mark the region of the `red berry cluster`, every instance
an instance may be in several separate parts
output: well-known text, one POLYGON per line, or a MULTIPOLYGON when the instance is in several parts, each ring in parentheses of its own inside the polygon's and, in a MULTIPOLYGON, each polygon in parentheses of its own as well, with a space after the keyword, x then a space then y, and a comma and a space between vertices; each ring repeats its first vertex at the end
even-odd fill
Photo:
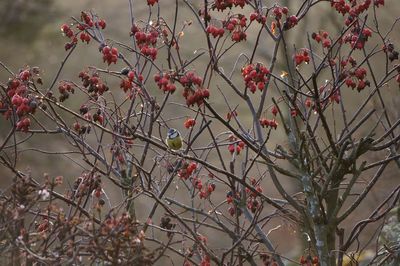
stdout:
POLYGON ((273 16, 274 16, 276 20, 281 20, 281 19, 283 15, 287 16, 289 11, 287 7, 282 7, 276 6, 278 7, 273 8, 273 16))
POLYGON ((186 180, 191 176, 194 171, 196 171, 197 167, 197 163, 193 162, 189 163, 187 162, 183 162, 183 164, 181 168, 178 173, 178 176, 183 179, 186 180))
POLYGON ((73 31, 67 24, 63 24, 61 27, 61 31, 62 31, 64 35, 70 39, 70 42, 66 43, 64 47, 66 51, 72 48, 78 41, 78 40, 73 31))
POLYGON ((384 1, 386 0, 374 0, 374 5, 379 8, 380 5, 384 6, 385 2, 384 1))
POLYGON ((262 24, 265 24, 267 19, 267 17, 258 12, 254 12, 250 14, 250 20, 251 22, 256 21, 262 24))
POLYGON ((271 119, 271 120, 265 118, 261 118, 259 122, 262 127, 267 127, 268 129, 268 127, 272 128, 277 129, 278 124, 276 120, 275 119, 271 119))
POLYGON ((193 106, 195 104, 199 105, 203 104, 204 100, 204 99, 208 99, 210 94, 208 89, 201 86, 202 84, 202 79, 193 72, 188 72, 182 76, 179 80, 179 81, 182 85, 184 88, 183 95, 186 100, 186 104, 189 106, 193 106))
MULTIPOLYGON (((246 186, 246 194, 248 195, 247 200, 247 207, 250 211, 254 213, 262 206, 257 198, 257 193, 253 192, 248 188, 246 186)), ((262 193, 263 189, 262 188, 259 184, 255 178, 251 178, 251 184, 255 189, 257 192, 262 193)))
POLYGON ((255 63, 257 64, 250 64, 242 68, 242 75, 244 79, 247 88, 248 87, 252 93, 256 93, 255 92, 257 88, 261 91, 265 88, 265 84, 268 80, 268 76, 270 72, 264 65, 260 63, 255 63))
POLYGON ((307 49, 302 49, 297 53, 295 54, 294 59, 296 66, 297 66, 303 63, 304 61, 307 65, 309 63, 310 59, 309 53, 308 53, 307 49))
MULTIPOLYGON (((353 89, 356 88, 359 92, 365 88, 365 87, 370 85, 369 81, 365 79, 367 74, 367 72, 365 68, 359 67, 358 69, 346 71, 344 73, 345 78, 346 76, 345 84, 353 89)), ((343 66, 344 62, 342 62, 343 66)))
POLYGON ((212 35, 214 38, 221 37, 223 36, 225 31, 224 28, 218 28, 212 25, 211 25, 207 27, 206 31, 207 33, 212 35))
POLYGON ((205 255, 202 257, 201 263, 200 261, 200 266, 211 266, 211 261, 209 256, 205 255))
POLYGON ((98 110, 93 116, 93 121, 99 123, 101 125, 103 125, 104 121, 104 116, 102 114, 101 110, 98 110))
POLYGON ((79 78, 81 78, 84 87, 87 88, 89 94, 90 93, 92 97, 96 98, 100 95, 109 90, 108 86, 100 79, 99 75, 96 71, 91 75, 86 71, 81 71, 79 74, 79 78))
POLYGON ((167 73, 157 73, 154 75, 154 79, 160 89, 165 92, 171 92, 171 94, 175 92, 176 88, 175 84, 174 83, 173 75, 171 75, 167 73))
POLYGON ((22 119, 17 122, 16 126, 16 130, 24 132, 27 132, 28 131, 31 124, 31 122, 29 118, 26 117, 22 119))
POLYGON ((93 22, 92 16, 86 12, 82 11, 81 14, 81 20, 84 24, 78 27, 81 30, 86 29, 84 28, 89 28, 93 27, 94 23, 93 22), (83 25, 83 29, 82 28, 83 25))
POLYGON ((125 93, 129 91, 130 93, 135 87, 135 89, 139 89, 139 87, 135 84, 137 83, 141 83, 144 79, 144 78, 140 73, 139 75, 134 72, 136 71, 128 70, 126 76, 126 77, 121 80, 120 87, 125 93))
POLYGON ((283 25, 283 29, 286 30, 287 30, 294 27, 294 26, 298 24, 298 18, 294 15, 288 16, 289 11, 287 7, 275 7, 273 10, 273 15, 278 25, 280 25, 280 21, 284 15, 286 16, 286 20, 283 25))
POLYGON ((74 91, 73 84, 69 82, 64 81, 60 81, 58 89, 60 94, 59 99, 60 102, 62 102, 69 98, 69 94, 72 93, 73 95, 74 91))
POLYGON ((237 155, 239 155, 241 151, 245 146, 245 143, 233 135, 230 135, 229 137, 229 141, 231 142, 228 146, 228 151, 232 154, 236 152, 237 155))
POLYGON ((240 194, 237 192, 229 191, 226 195, 226 199, 228 204, 231 205, 233 205, 228 208, 228 212, 231 216, 235 216, 233 215, 238 214, 239 217, 242 213, 241 209, 236 206, 236 204, 235 199, 236 201, 240 200, 240 194))
POLYGON ((319 264, 319 260, 317 256, 312 257, 311 255, 307 255, 305 258, 305 256, 301 256, 300 260, 300 264, 303 266, 318 266, 319 264))
POLYGON ((275 117, 277 115, 278 111, 279 111, 277 106, 275 104, 273 107, 272 105, 271 112, 275 117))
MULTIPOLYGON (((354 20, 354 19, 358 19, 358 16, 362 13, 368 10, 371 4, 372 0, 356 1, 358 0, 346 0, 350 3, 348 3, 344 0, 331 0, 331 5, 335 10, 343 15, 349 14, 348 15, 347 19, 346 17, 345 23, 347 26, 351 24, 354 20)), ((379 2, 378 4, 376 0, 374 5, 379 6, 379 2)))
POLYGON ((103 62, 107 62, 108 66, 109 65, 112 63, 116 64, 116 63, 118 59, 119 54, 117 48, 113 47, 112 48, 107 45, 101 49, 101 51, 103 55, 103 62))
POLYGON ((194 189, 200 190, 199 191, 199 195, 200 199, 204 199, 210 196, 213 191, 215 190, 216 186, 214 183, 210 183, 206 186, 203 186, 203 184, 199 177, 193 177, 192 182, 194 189))
MULTIPOLYGON (((101 19, 97 21, 94 24, 93 20, 93 16, 88 13, 83 11, 81 13, 81 22, 77 24, 77 28, 80 32, 79 39, 83 42, 89 43, 91 39, 91 37, 87 30, 92 28, 95 27, 98 29, 105 29, 106 25, 106 24, 105 20, 101 19)), ((76 44, 78 40, 77 38, 77 34, 75 34, 71 28, 71 27, 64 23, 61 27, 61 31, 62 31, 64 35, 70 39, 70 42, 66 43, 65 46, 65 50, 69 50, 70 49, 76 44)))
POLYGON ((80 40, 83 42, 86 42, 88 44, 90 42, 91 38, 89 34, 85 32, 81 32, 79 38, 80 36, 80 40))
POLYGON ((147 4, 150 6, 152 6, 156 3, 158 3, 158 0, 147 0, 147 4))
POLYGON ((332 103, 339 103, 341 99, 340 94, 338 90, 337 90, 329 97, 331 98, 329 98, 332 103))
POLYGON ((331 0, 331 7, 333 7, 338 12, 342 14, 343 15, 348 14, 351 8, 350 4, 346 3, 345 0, 331 0))
POLYGON ((368 40, 368 38, 372 36, 372 32, 370 29, 366 28, 361 29, 360 27, 353 27, 351 31, 351 33, 347 34, 342 40, 346 43, 350 43, 351 47, 357 49, 363 49, 365 45, 365 44, 368 40))
POLYGON ((196 124, 196 120, 192 118, 187 118, 189 119, 186 119, 184 123, 184 127, 188 129, 192 127, 196 124))
POLYGON ((86 12, 81 12, 81 23, 77 24, 77 28, 81 31, 80 36, 81 41, 84 42, 89 43, 91 39, 90 35, 87 31, 87 29, 93 28, 94 25, 97 29, 105 29, 106 25, 106 23, 104 19, 99 20, 94 23, 93 21, 93 17, 89 14, 86 12))
POLYGON ((86 133, 90 133, 91 127, 88 123, 88 125, 82 125, 78 122, 74 122, 76 123, 73 123, 72 127, 75 132, 79 135, 82 135, 86 133))
POLYGON ((0 108, 5 110, 4 115, 7 120, 11 116, 14 109, 19 121, 16 124, 16 129, 19 131, 28 132, 31 122, 27 116, 34 113, 37 107, 37 102, 34 96, 30 95, 28 90, 28 86, 29 82, 32 78, 32 74, 30 69, 25 69, 20 72, 17 77, 9 80, 7 84, 6 95, 3 96, 0 101, 0 108))
POLYGON ((312 38, 318 43, 322 43, 323 48, 330 48, 332 44, 331 39, 330 41, 328 32, 324 31, 320 31, 319 33, 314 33, 312 34, 312 38))
POLYGON ((297 16, 293 15, 292 15, 288 17, 287 18, 283 26, 283 29, 286 30, 290 29, 297 25, 298 24, 298 20, 297 16))
POLYGON ((232 17, 227 21, 224 21, 223 24, 226 29, 233 34, 231 36, 232 41, 239 42, 243 40, 246 40, 247 35, 245 31, 246 29, 247 19, 244 15, 240 14, 236 15, 238 16, 232 17))
POLYGON ((152 28, 146 33, 144 29, 141 29, 135 25, 133 25, 131 29, 131 34, 135 39, 138 46, 140 50, 143 55, 148 56, 153 60, 155 60, 157 55, 157 50, 156 46, 159 35, 158 31, 156 29, 152 28))
POLYGON ((235 7, 240 6, 242 9, 247 3, 248 5, 248 0, 215 0, 213 4, 212 5, 212 10, 217 9, 218 11, 222 11, 228 8, 232 8, 234 5, 235 7))

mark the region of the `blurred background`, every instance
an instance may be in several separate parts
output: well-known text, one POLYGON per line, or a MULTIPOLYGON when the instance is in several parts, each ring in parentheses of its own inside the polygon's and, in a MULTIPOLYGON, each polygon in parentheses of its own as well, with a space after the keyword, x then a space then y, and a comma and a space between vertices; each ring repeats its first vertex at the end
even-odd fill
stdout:
MULTIPOLYGON (((60 0, 0 0, 0 60, 15 72, 27 65, 40 67, 45 86, 50 83, 66 54, 64 47, 65 40, 60 31, 60 26, 71 21, 71 16, 79 17, 82 10, 90 10, 106 20, 107 26, 105 33, 106 38, 128 44, 132 43, 129 35, 130 27, 129 1, 81 0, 64 1, 60 0)), ((20 148, 25 150, 20 155, 18 165, 20 169, 29 171, 35 176, 42 176, 45 172, 52 176, 62 175, 71 181, 83 171, 75 162, 81 158, 73 155, 57 159, 53 156, 40 155, 29 149, 34 148, 53 150, 70 150, 63 138, 53 138, 49 141, 43 141, 46 136, 33 137, 20 148)), ((328 30, 334 37, 342 25, 343 17, 330 9, 328 1, 319 5, 311 11, 311 15, 301 21, 288 40, 288 49, 307 47, 306 35, 319 30, 328 30)), ((94 65, 105 68, 97 43, 92 42, 88 45, 79 43, 78 47, 65 66, 59 79, 78 81, 78 73, 86 66, 94 65)), ((197 22, 182 0, 178 20, 182 26, 184 20, 193 20, 193 24, 186 30, 182 40, 182 51, 186 58, 192 58, 194 54, 201 51, 207 47, 197 22)), ((369 214, 394 184, 398 184, 399 170, 391 164, 390 168, 362 207, 354 213, 357 220, 369 214)), ((278 244, 278 250, 294 257, 301 253, 297 242, 291 240, 297 231, 289 225, 283 225, 283 227, 270 235, 278 244), (287 241, 289 236, 291 241, 287 241)), ((224 58, 221 64, 225 72, 230 72, 240 53, 251 54, 255 39, 258 28, 252 26, 247 42, 241 43, 224 58)), ((386 7, 379 10, 381 25, 384 32, 389 28, 400 11, 400 6, 396 0, 387 0, 386 7)), ((400 100, 390 95, 398 95, 398 86, 387 86, 387 105, 393 107, 390 115, 393 120, 400 118, 398 108, 400 100)), ((237 108, 241 120, 247 125, 251 125, 250 114, 246 113, 247 108, 232 95, 226 94, 231 106, 237 108)), ((267 42, 262 42, 254 60, 268 65, 272 54, 272 44, 267 42)), ((145 0, 135 0, 134 5, 134 14, 137 20, 146 20, 148 8, 145 0)), ((346 99, 350 114, 361 101, 367 92, 358 94, 350 90, 346 99)), ((161 15, 170 23, 174 9, 174 0, 161 0, 161 15)), ((211 101, 222 114, 227 113, 226 105, 221 95, 215 92, 211 101)), ((0 188, 6 188, 13 177, 6 169, 0 168, 0 188)), ((273 148, 278 143, 286 143, 285 135, 278 131, 274 135, 269 146, 273 148)), ((0 119, 0 143, 9 131, 9 125, 4 119, 0 119)), ((276 1, 280 6, 288 6, 290 10, 297 10, 301 1, 276 1)), ((242 56, 232 78, 237 84, 241 84, 240 69, 245 62, 242 56)), ((166 107, 165 117, 176 117, 176 104, 166 107)), ((201 66, 207 63, 207 56, 204 56, 191 67, 199 69, 198 74, 202 75, 201 66)), ((107 83, 112 90, 119 91, 119 81, 115 78, 107 83)), ((273 196, 277 195, 270 183, 266 181, 264 185, 267 194, 273 196)), ((10 75, 0 67, 0 82, 5 83, 10 75)), ((138 202, 139 216, 142 209, 144 214, 150 205, 145 202, 138 202)), ((386 61, 375 57, 373 63, 377 70, 386 61)), ((181 93, 178 86, 178 92, 171 97, 173 101, 181 101, 181 93)), ((115 191, 109 191, 111 198, 120 198, 120 192, 117 188, 115 191)), ((277 75, 286 69, 279 64, 274 71, 277 75)), ((286 183, 293 194, 297 191, 295 184, 286 183)), ((69 101, 67 104, 72 108, 76 108, 81 104, 69 101)), ((183 119, 176 122, 176 126, 183 131, 183 119)), ((398 43, 400 34, 393 34, 393 43, 398 43)), ((191 1, 195 7, 199 8, 202 1, 191 1)), ((111 70, 121 70, 121 65, 111 66, 111 70)), ((214 85, 226 86, 217 78, 214 85)), ((369 49, 377 43, 368 42, 369 49)), ((154 94, 162 95, 155 87, 154 94)), ((395 26, 395 31, 399 32, 399 27, 395 26)), ((215 131, 219 127, 213 124, 215 131)), ((222 199, 225 192, 221 191, 222 199)), ((124 96, 121 90, 120 97, 124 96)), ((160 53, 159 58, 164 56, 160 53)))

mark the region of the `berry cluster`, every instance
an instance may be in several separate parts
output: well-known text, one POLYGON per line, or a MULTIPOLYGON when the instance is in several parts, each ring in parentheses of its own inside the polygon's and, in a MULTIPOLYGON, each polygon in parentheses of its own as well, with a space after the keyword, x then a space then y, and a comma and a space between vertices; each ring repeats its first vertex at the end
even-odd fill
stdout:
POLYGON ((167 73, 157 73, 154 75, 154 79, 160 89, 164 92, 171 92, 171 94, 175 92, 176 88, 175 84, 174 83, 173 75, 171 75, 167 73))
POLYGON ((229 137, 229 141, 231 142, 228 146, 228 151, 232 154, 236 152, 237 155, 239 155, 241 151, 245 146, 245 143, 233 135, 230 135, 229 137))
POLYGON ((270 72, 264 65, 260 63, 255 63, 257 64, 250 64, 242 68, 242 75, 244 79, 247 88, 248 87, 252 93, 256 93, 255 92, 257 88, 261 91, 265 88, 265 84, 268 80, 268 76, 270 72))
POLYGON ((135 71, 128 70, 126 77, 121 80, 120 87, 125 93, 129 91, 131 94, 132 90, 133 89, 134 89, 138 90, 139 88, 136 84, 136 83, 140 83, 143 81, 144 77, 140 74, 139 75, 135 73, 135 71))
POLYGON ((116 64, 116 63, 118 59, 119 54, 117 48, 113 47, 112 48, 107 45, 101 49, 101 51, 103 55, 103 62, 107 62, 108 66, 109 65, 112 63, 116 64))
POLYGON ((221 37, 223 36, 225 31, 224 28, 218 28, 212 25, 211 25, 207 27, 206 32, 214 37, 214 38, 221 37))
POLYGON ((25 69, 20 72, 17 77, 13 78, 8 81, 6 91, 7 95, 2 96, 0 100, 0 109, 4 110, 3 114, 6 119, 10 118, 14 110, 16 115, 18 116, 18 121, 16 124, 16 130, 26 132, 28 131, 31 124, 30 120, 27 116, 34 113, 38 105, 35 97, 29 94, 28 87, 30 81, 31 81, 34 70, 29 69, 25 69))
POLYGON ((240 195, 238 192, 230 191, 226 194, 226 200, 229 205, 233 205, 228 208, 228 213, 232 216, 234 216, 236 213, 239 217, 242 213, 242 210, 238 207, 237 206, 236 201, 239 201, 240 199, 240 195))
POLYGON ((205 255, 204 257, 203 255, 201 262, 200 261, 200 266, 211 266, 211 261, 209 256, 205 255))
POLYGON ((159 35, 158 31, 156 29, 152 28, 146 33, 144 29, 140 29, 137 25, 133 25, 131 29, 131 35, 134 36, 136 43, 138 46, 142 54, 149 57, 153 60, 155 60, 157 55, 157 50, 156 46, 159 35))
POLYGON ((109 90, 108 86, 100 79, 99 75, 96 71, 91 75, 86 71, 81 71, 79 74, 79 78, 81 78, 83 86, 86 88, 93 98, 97 99, 99 95, 101 95, 105 92, 109 90))
POLYGON ((196 120, 192 118, 187 118, 189 119, 186 119, 184 123, 184 127, 188 129, 193 127, 196 123, 196 120))
POLYGON ((264 25, 266 23, 267 19, 267 17, 258 12, 254 12, 250 14, 250 20, 251 22, 256 21, 259 23, 263 24, 264 25))
POLYGON ((272 128, 277 129, 278 124, 276 120, 275 119, 271 119, 261 118, 259 122, 262 127, 267 127, 268 129, 268 127, 272 128))
MULTIPOLYGON (((340 13, 344 16, 347 14, 348 15, 345 21, 345 23, 347 26, 351 24, 355 19, 358 20, 359 15, 364 12, 368 10, 371 5, 372 0, 357 1, 355 0, 348 0, 349 4, 348 2, 347 4, 345 0, 332 0, 331 5, 336 11, 340 13)), ((375 0, 374 2, 375 6, 379 7, 379 5, 384 5, 384 1, 380 0, 375 0)))
POLYGON ((287 7, 278 7, 280 6, 273 8, 273 17, 274 15, 276 22, 277 20, 277 25, 281 25, 280 22, 284 14, 286 17, 286 19, 283 25, 283 30, 287 30, 292 28, 296 25, 298 24, 298 20, 297 16, 294 15, 288 16, 289 10, 287 7))
POLYGON ((292 15, 288 17, 287 18, 283 26, 283 29, 286 30, 290 29, 297 25, 298 24, 298 20, 297 16, 293 15, 292 15))
POLYGON ((81 14, 81 21, 85 24, 78 26, 78 29, 82 30, 84 29, 93 27, 94 23, 93 24, 92 16, 90 15, 86 12, 82 11, 81 14))
POLYGON ((213 4, 212 5, 212 10, 217 9, 218 11, 222 11, 228 8, 232 8, 234 5, 235 7, 240 6, 242 9, 247 3, 248 5, 248 0, 215 0, 213 4))
MULTIPOLYGON (((365 87, 370 85, 369 81, 365 79, 367 74, 367 72, 365 68, 360 67, 353 70, 344 71, 342 76, 346 77, 345 84, 353 89, 356 88, 359 92, 365 88, 365 87)), ((356 63, 354 59, 352 58, 348 60, 342 61, 342 66, 346 66, 347 65, 347 61, 352 62, 353 67, 356 63)))
POLYGON ((324 31, 320 31, 319 33, 314 33, 312 34, 312 38, 318 43, 322 43, 323 48, 330 48, 332 44, 331 39, 330 41, 328 32, 324 31))
MULTIPOLYGON (((261 204, 259 200, 257 198, 257 193, 253 192, 248 188, 246 186, 246 194, 248 195, 247 200, 247 208, 252 211, 251 212, 255 213, 261 206, 261 204)), ((255 178, 251 178, 251 184, 255 189, 258 193, 262 193, 262 191, 263 191, 261 187, 258 183, 255 178)))
POLYGON ((87 31, 87 29, 90 29, 94 27, 94 26, 98 29, 105 29, 106 27, 106 23, 104 19, 97 20, 94 24, 93 19, 93 17, 89 14, 86 12, 81 12, 81 23, 77 24, 77 28, 81 31, 80 36, 81 41, 84 42, 89 43, 91 39, 90 35, 87 31))
POLYGON ((182 76, 179 80, 179 81, 182 85, 184 88, 183 95, 186 100, 186 104, 189 106, 193 106, 195 104, 199 105, 203 104, 204 100, 209 98, 209 94, 210 94, 208 89, 201 86, 202 84, 202 79, 193 72, 188 72, 182 76))
POLYGON ((300 260, 300 264, 303 266, 315 266, 319 265, 319 260, 317 256, 312 257, 311 255, 307 255, 305 258, 305 256, 301 256, 300 260))
POLYGON ((203 186, 203 184, 200 178, 196 176, 197 177, 193 177, 192 182, 194 189, 200 190, 199 191, 199 195, 200 199, 204 199, 210 196, 213 191, 214 191, 216 187, 215 183, 210 183, 206 186, 203 186))
POLYGON ((183 162, 183 164, 181 168, 178 172, 178 176, 183 179, 186 180, 191 176, 194 171, 196 171, 197 167, 197 164, 194 162, 189 163, 187 162, 183 162))
POLYGON ((58 89, 60 94, 59 99, 60 102, 62 102, 69 98, 69 94, 72 93, 73 95, 74 91, 73 84, 69 82, 64 81, 60 81, 58 89))
POLYGON ((232 41, 237 42, 239 42, 243 40, 246 40, 247 35, 245 31, 246 29, 247 19, 244 15, 240 14, 236 15, 238 16, 232 17, 227 21, 224 21, 223 24, 226 29, 232 34, 231 37, 232 41))
POLYGON ((386 0, 374 0, 374 5, 379 8, 380 5, 384 6, 385 2, 384 1, 386 0))
POLYGON ((277 106, 275 104, 273 107, 272 105, 271 112, 273 115, 274 116, 276 116, 278 112, 279 111, 277 106))
POLYGON ((273 8, 273 15, 277 21, 281 20, 283 15, 287 16, 289 11, 287 7, 282 7, 276 6, 278 7, 273 8))
POLYGON ((351 33, 347 34, 348 35, 344 36, 343 41, 346 43, 350 43, 351 47, 357 49, 363 49, 365 45, 365 44, 368 40, 368 38, 372 36, 372 32, 370 29, 366 28, 361 29, 360 27, 356 26, 352 28, 351 33))
MULTIPOLYGON (((89 13, 82 11, 81 14, 80 21, 82 21, 78 23, 76 27, 80 32, 79 37, 82 42, 84 42, 89 43, 91 39, 91 35, 89 34, 88 29, 93 29, 94 27, 98 29, 105 29, 106 25, 105 19, 101 19, 95 22, 93 22, 93 17, 89 13)), ((66 43, 65 46, 65 50, 69 50, 70 49, 75 45, 77 44, 78 38, 77 40, 77 35, 79 32, 75 34, 74 32, 69 25, 65 24, 64 23, 61 27, 61 31, 62 31, 64 35, 70 39, 70 42, 66 43)))
POLYGON ((102 114, 101 110, 98 110, 93 116, 93 121, 99 123, 101 125, 103 125, 104 121, 104 116, 102 114))
POLYGON ((295 54, 294 59, 296 66, 297 66, 303 63, 304 61, 307 65, 309 63, 310 59, 309 53, 308 53, 307 49, 302 49, 297 53, 295 54))
POLYGON ((66 43, 64 47, 66 51, 72 48, 78 41, 78 40, 73 31, 67 24, 63 24, 61 27, 61 31, 62 31, 64 35, 70 39, 70 42, 66 43))
POLYGON ((91 129, 90 125, 82 125, 78 122, 74 122, 76 123, 73 123, 72 127, 75 132, 79 135, 83 135, 83 134, 87 133, 89 134, 91 129))
POLYGON ((156 3, 158 3, 158 0, 147 0, 147 4, 150 6, 152 6, 156 3))

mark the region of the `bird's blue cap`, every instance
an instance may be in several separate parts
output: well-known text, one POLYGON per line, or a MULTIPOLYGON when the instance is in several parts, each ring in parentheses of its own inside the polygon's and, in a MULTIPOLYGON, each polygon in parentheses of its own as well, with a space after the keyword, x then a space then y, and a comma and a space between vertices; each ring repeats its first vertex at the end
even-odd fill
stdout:
POLYGON ((168 135, 171 135, 176 132, 176 129, 172 128, 171 127, 168 131, 168 135))

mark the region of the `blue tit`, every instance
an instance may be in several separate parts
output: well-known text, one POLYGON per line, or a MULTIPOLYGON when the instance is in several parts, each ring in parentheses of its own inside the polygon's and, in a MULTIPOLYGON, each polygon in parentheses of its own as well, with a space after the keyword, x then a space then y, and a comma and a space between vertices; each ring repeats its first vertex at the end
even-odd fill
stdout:
POLYGON ((170 128, 168 131, 166 140, 166 143, 170 149, 175 150, 179 150, 182 146, 182 139, 181 135, 179 131, 173 128, 170 128))

